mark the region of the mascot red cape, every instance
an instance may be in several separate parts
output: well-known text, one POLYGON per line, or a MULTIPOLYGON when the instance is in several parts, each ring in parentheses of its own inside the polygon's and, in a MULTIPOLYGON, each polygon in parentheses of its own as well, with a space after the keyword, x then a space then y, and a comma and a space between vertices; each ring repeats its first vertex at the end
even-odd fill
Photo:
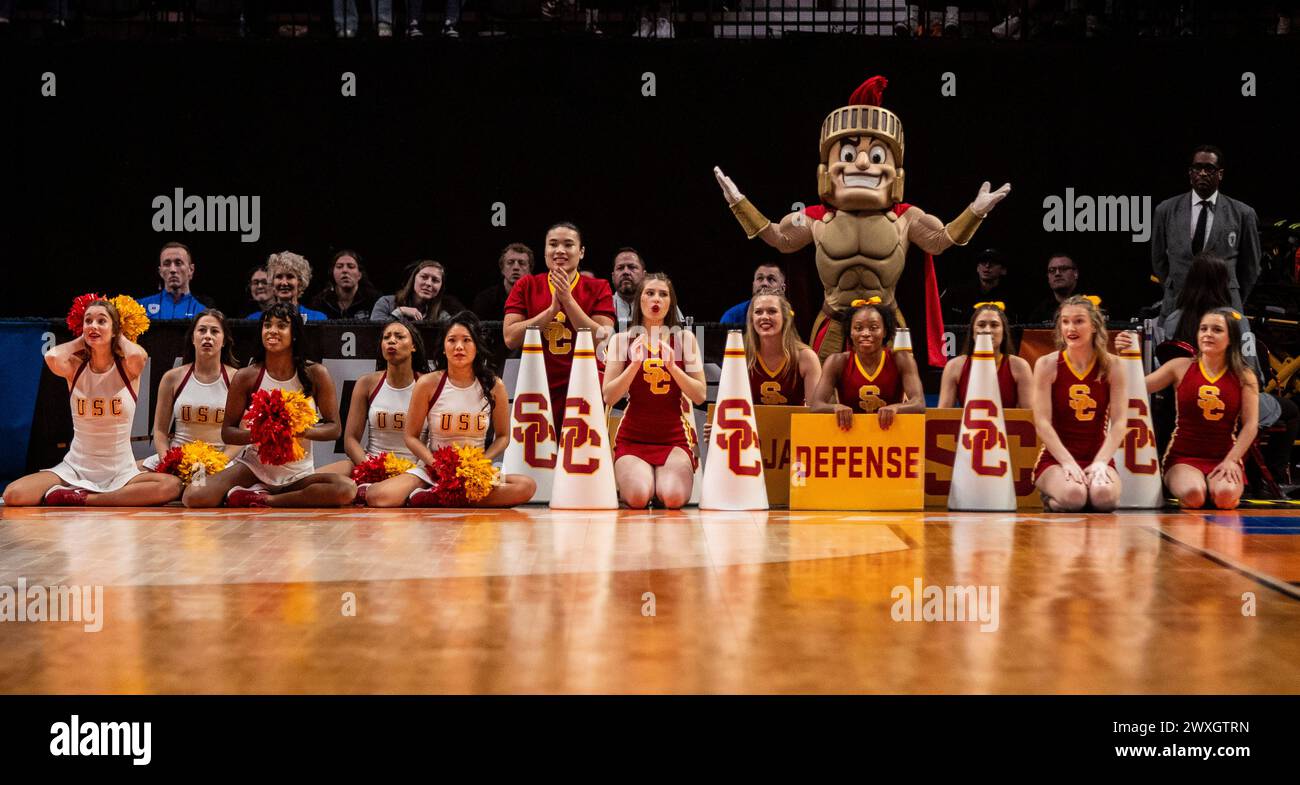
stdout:
MULTIPOLYGON (((824 288, 824 302, 815 322, 810 343, 822 360, 843 349, 844 337, 837 316, 855 300, 876 296, 898 316, 900 325, 904 324, 894 293, 903 271, 909 243, 914 243, 928 254, 939 254, 951 246, 967 244, 988 212, 1010 192, 1009 183, 994 191, 986 180, 974 200, 957 218, 945 225, 916 206, 902 202, 904 137, 901 122, 893 112, 880 106, 886 79, 877 75, 866 80, 850 97, 849 104, 830 113, 821 126, 818 191, 822 204, 787 215, 774 225, 739 190, 718 167, 713 170, 733 213, 750 239, 757 237, 786 254, 814 244, 817 271, 824 288)), ((931 363, 942 365, 942 325, 932 259, 927 255, 927 341, 931 363)))

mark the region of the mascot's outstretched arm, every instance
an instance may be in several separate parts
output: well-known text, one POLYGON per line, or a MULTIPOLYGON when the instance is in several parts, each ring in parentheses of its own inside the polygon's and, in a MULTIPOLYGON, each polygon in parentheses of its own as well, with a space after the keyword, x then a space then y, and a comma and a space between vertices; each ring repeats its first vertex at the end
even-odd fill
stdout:
POLYGON ((800 213, 793 212, 785 216, 779 224, 772 224, 739 190, 733 181, 715 166, 714 174, 733 213, 750 239, 757 237, 783 253, 789 253, 802 249, 813 241, 811 222, 800 213))
POLYGON ((913 217, 909 227, 908 239, 930 254, 937 255, 953 245, 963 246, 968 243, 983 220, 993 208, 1010 193, 1011 187, 1008 182, 993 192, 989 182, 984 181, 974 201, 956 218, 944 226, 936 217, 925 213, 916 207, 910 207, 908 213, 920 213, 913 217))

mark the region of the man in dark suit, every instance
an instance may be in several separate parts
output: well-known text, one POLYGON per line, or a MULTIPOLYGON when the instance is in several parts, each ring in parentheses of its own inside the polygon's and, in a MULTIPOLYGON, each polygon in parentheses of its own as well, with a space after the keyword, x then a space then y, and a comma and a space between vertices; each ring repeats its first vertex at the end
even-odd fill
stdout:
POLYGON ((1172 311, 1194 256, 1203 252, 1218 256, 1227 262, 1230 275, 1230 295, 1236 308, 1241 311, 1260 272, 1260 249, 1256 214, 1253 208, 1218 191, 1225 172, 1222 152, 1216 147, 1205 145, 1195 149, 1188 173, 1192 191, 1163 201, 1156 207, 1151 245, 1153 272, 1165 288, 1160 312, 1165 315, 1172 311))

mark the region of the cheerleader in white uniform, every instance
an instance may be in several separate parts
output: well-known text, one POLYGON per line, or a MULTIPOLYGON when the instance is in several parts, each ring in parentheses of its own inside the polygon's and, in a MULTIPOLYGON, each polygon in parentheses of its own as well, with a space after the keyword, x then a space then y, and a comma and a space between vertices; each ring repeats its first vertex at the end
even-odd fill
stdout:
MULTIPOLYGON (((405 423, 405 444, 421 463, 406 473, 372 485, 365 496, 369 507, 436 506, 431 488, 433 480, 426 467, 433 461, 433 451, 448 445, 484 446, 490 422, 495 438, 483 451, 489 460, 499 460, 508 444, 510 412, 504 383, 488 366, 488 357, 482 344, 479 321, 471 312, 461 312, 450 319, 435 356, 433 372, 422 376, 416 381, 405 423)), ((535 481, 523 475, 502 475, 500 483, 484 498, 472 506, 504 507, 527 503, 536 491, 535 481)))
POLYGON ((187 507, 216 507, 224 502, 231 507, 316 507, 341 506, 351 502, 357 490, 351 479, 338 474, 316 472, 309 441, 336 441, 340 432, 334 383, 323 365, 305 359, 303 320, 294 307, 279 302, 263 312, 261 322, 261 343, 249 366, 238 371, 232 380, 225 408, 226 416, 222 431, 225 445, 245 445, 230 466, 200 486, 191 483, 182 498, 187 507), (243 420, 250 398, 257 390, 299 391, 315 400, 321 420, 298 437, 304 449, 303 458, 280 465, 263 464, 243 420))
POLYGON ((153 442, 156 453, 143 460, 141 466, 152 471, 171 448, 201 441, 223 450, 232 459, 241 448, 223 445, 221 433, 230 380, 239 369, 232 352, 233 338, 226 328, 224 316, 220 311, 209 309, 194 317, 188 331, 181 365, 165 373, 159 385, 153 429, 153 442))
POLYGON ((68 381, 74 433, 68 454, 58 466, 16 480, 4 490, 4 503, 13 506, 41 505, 151 506, 169 503, 179 497, 182 485, 177 477, 144 471, 137 466, 130 444, 131 426, 135 410, 138 382, 148 356, 143 348, 121 336, 121 319, 112 303, 98 299, 84 309, 82 336, 53 348, 44 358, 50 370, 68 381))
MULTIPOLYGON (((381 353, 376 363, 377 370, 359 378, 354 386, 344 433, 344 450, 349 458, 324 466, 321 471, 350 476, 354 467, 371 457, 384 453, 391 453, 413 462, 417 460, 406 444, 404 434, 406 418, 413 390, 419 377, 430 372, 421 336, 407 321, 395 319, 387 323, 382 330, 380 343, 381 353)), ((363 502, 368 483, 358 487, 358 501, 363 502)))

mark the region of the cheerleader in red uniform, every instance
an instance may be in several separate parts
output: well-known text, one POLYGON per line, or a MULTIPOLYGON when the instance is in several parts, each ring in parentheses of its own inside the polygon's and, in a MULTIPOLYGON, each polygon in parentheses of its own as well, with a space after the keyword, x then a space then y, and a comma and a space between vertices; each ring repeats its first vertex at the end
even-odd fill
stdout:
POLYGON ((1109 512, 1116 508, 1120 493, 1120 480, 1111 460, 1125 433, 1124 422, 1126 395, 1119 359, 1107 351, 1108 337, 1098 300, 1074 295, 1063 302, 1058 310, 1055 328, 1058 350, 1038 358, 1034 370, 1034 419, 1042 448, 1033 475, 1047 510, 1075 512, 1090 504, 1094 510, 1109 512))
POLYGON ((850 309, 841 317, 843 333, 850 336, 851 350, 834 354, 827 358, 811 404, 812 412, 835 413, 840 429, 851 430, 854 414, 877 414, 882 431, 889 429, 895 414, 925 412, 924 394, 917 367, 910 351, 894 352, 891 347, 895 331, 893 310, 882 307, 878 296, 866 300, 855 300, 850 309))
POLYGON ((130 435, 140 377, 148 357, 144 349, 124 336, 118 309, 108 300, 94 300, 83 310, 81 335, 50 350, 44 359, 51 371, 67 380, 74 435, 65 459, 55 467, 22 477, 6 487, 2 496, 7 506, 53 505, 137 507, 167 504, 180 496, 182 483, 175 476, 147 471, 137 466, 130 443, 130 435))
POLYGON ((1027 361, 1015 354, 1003 303, 998 302, 977 303, 961 355, 954 358, 945 365, 941 380, 938 408, 960 408, 964 406, 971 368, 970 358, 974 351, 975 335, 991 334, 997 370, 996 376, 1003 408, 1032 408, 1033 388, 1033 372, 1027 361))
MULTIPOLYGON (((413 463, 417 459, 405 443, 405 422, 416 380, 430 371, 422 339, 410 323, 396 318, 383 326, 380 342, 381 352, 376 361, 376 371, 361 376, 354 385, 344 435, 344 449, 347 459, 326 465, 321 471, 350 476, 355 466, 374 456, 385 453, 393 454, 413 463), (362 437, 367 436, 363 446, 362 437)), ((358 485, 358 503, 364 502, 367 484, 358 485)))
POLYGON ((699 348, 692 333, 678 329, 675 291, 669 278, 660 272, 646 275, 634 300, 629 331, 613 336, 607 355, 603 397, 607 407, 627 396, 629 401, 614 441, 615 477, 620 493, 631 508, 644 508, 655 496, 669 509, 681 508, 691 497, 696 460, 692 404, 703 404, 708 392, 699 348))
POLYGON ((756 405, 779 405, 802 406, 812 397, 821 374, 821 367, 816 352, 798 339, 793 321, 793 308, 778 290, 762 289, 751 300, 748 315, 745 343, 752 399, 756 405))
MULTIPOLYGON (((1259 385, 1255 374, 1246 366, 1241 350, 1241 314, 1230 308, 1216 308, 1204 314, 1198 325, 1196 358, 1173 358, 1145 378, 1148 393, 1173 385, 1176 391, 1176 426, 1164 457, 1165 485, 1184 508, 1201 508, 1208 498, 1217 509, 1235 509, 1244 490, 1242 459, 1258 433, 1259 385)), ((1117 342, 1121 349, 1130 343, 1126 333, 1117 342)))

